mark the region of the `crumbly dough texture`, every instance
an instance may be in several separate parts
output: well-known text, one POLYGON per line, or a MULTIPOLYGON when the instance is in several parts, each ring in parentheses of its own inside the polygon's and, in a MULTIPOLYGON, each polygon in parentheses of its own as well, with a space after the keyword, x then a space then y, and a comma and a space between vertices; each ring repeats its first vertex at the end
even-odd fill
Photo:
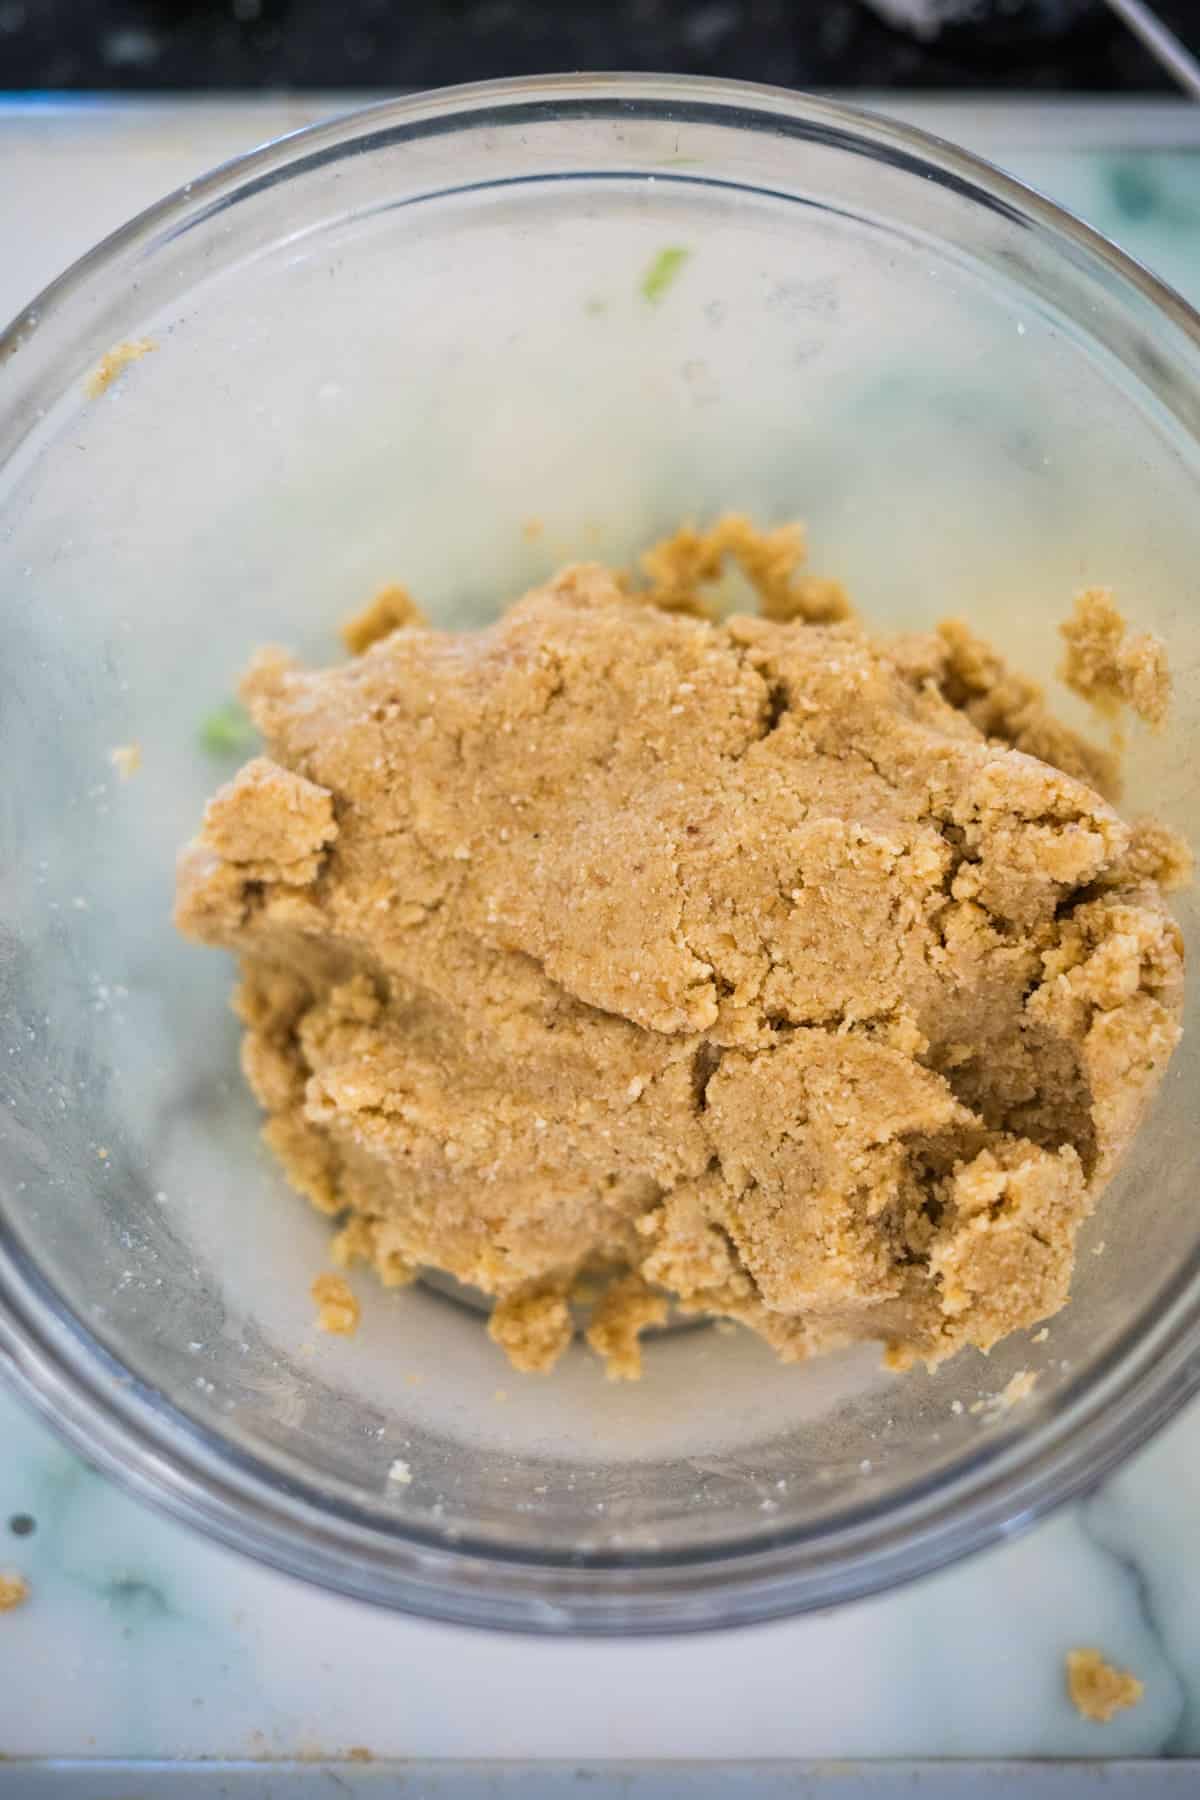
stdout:
POLYGON ((1149 725, 1160 726, 1167 716, 1172 690, 1164 644, 1152 633, 1131 633, 1107 589, 1090 588, 1077 595, 1071 617, 1059 628, 1067 647, 1062 670, 1063 681, 1099 710, 1112 715, 1126 706, 1149 725))
POLYGON ((1187 870, 1184 849, 1160 826, 1128 827, 1101 795, 1110 763, 1050 717, 1038 692, 960 623, 888 640, 870 636, 825 589, 814 599, 794 575, 803 540, 756 534, 741 520, 671 540, 648 559, 649 597, 598 566, 571 567, 480 632, 391 627, 347 666, 312 673, 275 650, 258 653, 242 688, 267 748, 211 801, 201 836, 181 857, 177 917, 184 932, 240 956, 244 1072, 268 1115, 265 1135, 296 1187, 340 1223, 335 1260, 365 1260, 393 1285, 432 1266, 495 1297, 490 1332, 519 1370, 549 1369, 571 1340, 579 1294, 593 1298, 588 1341, 617 1377, 639 1373, 639 1335, 674 1309, 741 1320, 790 1361, 853 1339, 883 1339, 897 1368, 995 1340, 1053 1314, 1067 1299, 1076 1233, 1130 1138, 1179 1036, 1182 944, 1159 887, 1187 870), (699 589, 735 553, 775 617, 708 619, 699 589))
POLYGON ((328 1273, 317 1275, 311 1285, 311 1296, 318 1308, 317 1327, 328 1334, 349 1336, 356 1332, 360 1321, 360 1309, 358 1301, 347 1283, 342 1277, 328 1273))
POLYGON ((1097 1649, 1074 1649, 1066 1655, 1066 1677, 1069 1697, 1082 1716, 1094 1722, 1107 1723, 1118 1711, 1135 1706, 1142 1700, 1144 1684, 1130 1672, 1118 1670, 1107 1662, 1097 1649))

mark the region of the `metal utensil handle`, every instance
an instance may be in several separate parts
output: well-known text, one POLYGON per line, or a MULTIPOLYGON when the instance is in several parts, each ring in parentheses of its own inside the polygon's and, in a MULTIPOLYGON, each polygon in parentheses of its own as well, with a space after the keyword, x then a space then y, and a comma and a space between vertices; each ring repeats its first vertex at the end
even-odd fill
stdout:
POLYGON ((1159 18, 1145 0, 1106 0, 1112 11, 1118 15, 1180 87, 1194 99, 1200 100, 1200 62, 1159 18))

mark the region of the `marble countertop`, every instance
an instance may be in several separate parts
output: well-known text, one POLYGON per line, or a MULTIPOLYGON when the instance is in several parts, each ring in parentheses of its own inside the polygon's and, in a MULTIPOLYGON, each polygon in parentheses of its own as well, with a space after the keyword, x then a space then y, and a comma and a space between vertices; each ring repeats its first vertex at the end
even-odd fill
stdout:
MULTIPOLYGON (((704 1638, 619 1643, 510 1640, 387 1615, 305 1587, 245 1561, 150 1513, 93 1473, 5 1395, 0 1395, 0 1569, 28 1580, 29 1602, 0 1618, 0 1758, 250 1758, 371 1756, 412 1759, 1200 1757, 1200 1405, 1194 1407, 1103 1489, 1023 1538, 904 1591, 825 1615, 704 1638), (1063 1692, 1063 1654, 1089 1643, 1145 1681, 1144 1702, 1101 1728, 1078 1716, 1063 1692)), ((0 314, 10 315, 63 263, 122 217, 219 158, 329 108, 318 100, 129 106, 0 104, 0 314)), ((1200 115, 1175 106, 956 106, 896 108, 976 146, 1085 216, 1185 291, 1200 297, 1200 115)), ((0 1792, 39 1794, 50 1788, 6 1786, 0 1764, 0 1792)))

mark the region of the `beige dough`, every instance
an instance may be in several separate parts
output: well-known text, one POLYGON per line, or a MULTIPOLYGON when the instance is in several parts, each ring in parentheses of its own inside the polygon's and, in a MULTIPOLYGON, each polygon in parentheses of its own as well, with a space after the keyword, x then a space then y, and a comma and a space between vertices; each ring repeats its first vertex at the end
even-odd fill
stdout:
POLYGON ((328 1273, 322 1273, 313 1280, 310 1290, 311 1297, 318 1307, 317 1320, 318 1329, 331 1334, 349 1336, 356 1332, 360 1321, 360 1308, 357 1300, 344 1278, 328 1273))
POLYGON ((127 367, 158 348, 155 341, 149 339, 121 342, 105 353, 85 381, 85 390, 89 398, 100 398, 127 367))
POLYGON ((1066 1653, 1066 1675, 1069 1697, 1082 1716, 1094 1722, 1107 1723, 1117 1711, 1136 1706, 1144 1695, 1144 1684, 1129 1672, 1116 1669, 1096 1649, 1077 1649, 1066 1653))
POLYGON ((1063 678, 1071 688, 1103 712, 1112 713, 1127 705, 1146 723, 1157 726, 1166 719, 1172 687, 1162 640, 1150 633, 1131 633, 1106 589, 1091 588, 1077 595, 1071 617, 1059 628, 1067 647, 1062 670, 1063 678))
POLYGON ((423 625, 427 622, 406 588, 398 584, 390 584, 379 589, 365 609, 344 622, 340 635, 345 646, 352 655, 361 655, 372 645, 400 627, 408 625, 423 625))
POLYGON ((25 1603, 29 1597, 29 1587, 25 1580, 19 1575, 0 1572, 0 1612, 14 1610, 25 1603))
POLYGON ((1163 826, 1127 826, 1100 793, 1111 763, 1051 719, 1035 689, 957 622, 932 633, 878 640, 847 618, 841 589, 794 575, 803 541, 732 521, 676 538, 648 558, 649 595, 597 566, 571 567, 482 632, 363 628, 370 647, 344 667, 310 673, 278 651, 260 652, 242 686, 266 749, 216 796, 180 868, 177 922, 189 935, 239 954, 244 1072, 268 1115, 266 1137, 298 1189, 340 1222, 335 1261, 366 1260, 392 1285, 435 1267, 496 1297, 490 1331, 519 1369, 549 1369, 573 1336, 572 1300, 593 1300, 588 1340, 616 1376, 639 1373, 638 1333, 676 1309, 740 1319, 790 1360, 854 1339, 882 1339, 894 1367, 994 1341, 1055 1312, 1067 1298, 1077 1230, 1133 1133, 1180 1033, 1181 943, 1158 886, 1186 875, 1186 852, 1163 826), (734 554, 774 617, 711 619, 697 590, 734 554))

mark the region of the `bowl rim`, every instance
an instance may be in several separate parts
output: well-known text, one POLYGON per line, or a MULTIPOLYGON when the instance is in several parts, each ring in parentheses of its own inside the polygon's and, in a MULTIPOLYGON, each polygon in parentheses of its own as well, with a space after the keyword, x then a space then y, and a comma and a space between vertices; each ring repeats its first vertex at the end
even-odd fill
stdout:
POLYGON ((697 102, 749 114, 769 112, 797 124, 826 127, 838 135, 869 137, 877 144, 942 163, 946 173, 962 177, 1091 254, 1140 291, 1200 345, 1200 309, 1133 256, 1070 211, 984 157, 932 131, 846 100, 769 84, 720 77, 612 71, 596 71, 508 77, 422 90, 336 110, 327 118, 303 125, 226 159, 164 195, 99 240, 36 293, 0 331, 0 368, 89 277, 104 268, 120 251, 151 239, 160 225, 180 225, 188 212, 200 212, 232 185, 241 186, 382 125, 410 126, 437 119, 443 129, 487 109, 553 101, 577 105, 585 99, 604 103, 697 102))
MULTIPOLYGON (((424 1534, 399 1518, 388 1532, 370 1515, 324 1500, 302 1482, 288 1483, 136 1378, 76 1319, 0 1217, 0 1371, 74 1448, 141 1499, 264 1563, 342 1593, 420 1616, 507 1630, 607 1634, 687 1632, 786 1616, 891 1589, 1027 1527, 1111 1470, 1166 1422, 1200 1385, 1200 1247, 1173 1272, 1151 1320, 1133 1322, 1097 1363, 1066 1386, 1055 1412, 1000 1431, 948 1470, 879 1501, 846 1507, 816 1527, 785 1530, 744 1545, 669 1554, 632 1552, 554 1557, 424 1534)), ((189 182, 109 235, 44 289, 0 335, 2 367, 55 315, 126 253, 178 234, 245 189, 288 176, 357 142, 435 125, 443 135, 488 113, 504 124, 531 108, 592 117, 672 108, 713 115, 742 130, 767 121, 871 154, 896 157, 1073 245, 1162 313, 1200 350, 1200 315, 1186 300, 1089 226, 990 163, 932 134, 855 106, 760 84, 684 76, 582 74, 515 78, 428 91, 351 109, 268 142, 189 182)))

